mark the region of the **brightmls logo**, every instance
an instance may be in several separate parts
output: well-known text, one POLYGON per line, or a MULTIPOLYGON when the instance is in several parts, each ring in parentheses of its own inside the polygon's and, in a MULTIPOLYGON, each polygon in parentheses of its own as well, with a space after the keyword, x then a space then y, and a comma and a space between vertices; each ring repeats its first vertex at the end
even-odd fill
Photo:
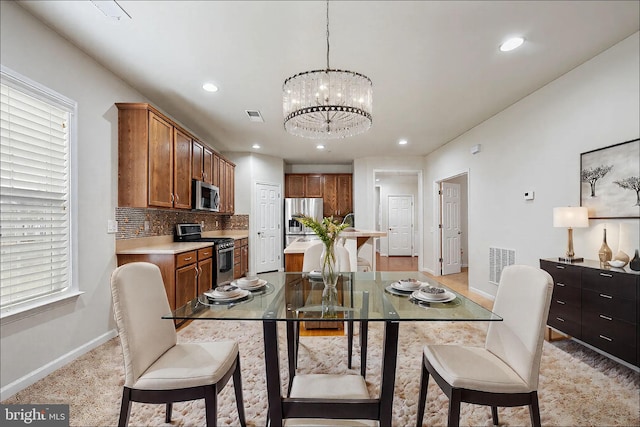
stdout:
POLYGON ((69 405, 65 404, 45 405, 3 405, 0 405, 0 424, 4 426, 36 426, 59 427, 69 427, 69 405))

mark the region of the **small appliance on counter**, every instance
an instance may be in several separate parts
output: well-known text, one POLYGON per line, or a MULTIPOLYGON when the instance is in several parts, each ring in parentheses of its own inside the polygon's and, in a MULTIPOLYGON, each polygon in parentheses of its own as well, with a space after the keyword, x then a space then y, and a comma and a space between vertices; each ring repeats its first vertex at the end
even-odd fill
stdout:
POLYGON ((199 224, 177 224, 175 230, 174 241, 179 242, 212 242, 214 251, 213 264, 213 278, 212 289, 224 283, 228 283, 233 280, 234 256, 235 239, 226 237, 202 237, 202 226, 199 224))

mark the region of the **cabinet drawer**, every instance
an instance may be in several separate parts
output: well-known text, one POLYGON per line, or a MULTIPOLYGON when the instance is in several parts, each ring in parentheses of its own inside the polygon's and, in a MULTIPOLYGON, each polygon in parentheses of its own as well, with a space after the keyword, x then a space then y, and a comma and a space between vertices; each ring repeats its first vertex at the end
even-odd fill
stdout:
POLYGON ((555 324, 561 324, 564 322, 573 322, 580 326, 582 319, 580 306, 571 305, 563 304, 561 300, 553 300, 550 307, 548 318, 549 321, 560 322, 555 324))
POLYGON ((182 253, 176 255, 176 268, 179 268, 197 261, 197 251, 191 251, 182 253))
POLYGON ((547 325, 552 327, 573 337, 580 339, 581 337, 581 326, 579 321, 577 322, 572 320, 568 317, 560 313, 556 314, 550 311, 547 323, 547 325))
POLYGON ((581 287, 581 271, 578 267, 563 263, 557 263, 540 259, 540 266, 551 275, 555 284, 559 283, 568 286, 579 288, 581 287))
POLYGON ((208 248, 203 248, 199 250, 197 256, 198 260, 203 260, 209 258, 211 258, 213 253, 213 247, 206 247, 208 248))
POLYGON ((583 300, 583 310, 588 311, 592 313, 603 314, 609 317, 624 320, 633 324, 637 324, 637 305, 635 300, 624 299, 614 294, 608 294, 591 290, 584 290, 582 294, 583 300))
POLYGON ((242 238, 237 241, 237 246, 244 246, 248 244, 248 238, 242 238))
POLYGON ((610 321, 601 318, 597 315, 593 313, 585 313, 584 322, 582 329, 582 340, 604 351, 633 364, 637 364, 637 329, 635 325, 622 321, 614 319, 610 321))
POLYGON ((637 293, 636 277, 632 275, 604 270, 586 270, 583 275, 583 288, 589 289, 609 295, 616 295, 623 298, 634 300, 637 298, 636 291, 637 293))
POLYGON ((561 301, 561 305, 562 304, 580 307, 581 303, 581 289, 569 286, 561 282, 554 284, 553 292, 552 301, 561 301))

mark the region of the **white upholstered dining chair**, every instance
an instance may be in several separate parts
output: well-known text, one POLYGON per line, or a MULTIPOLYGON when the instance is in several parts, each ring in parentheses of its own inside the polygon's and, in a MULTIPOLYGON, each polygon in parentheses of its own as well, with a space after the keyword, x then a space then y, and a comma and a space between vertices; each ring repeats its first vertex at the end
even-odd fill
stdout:
POLYGON ((233 375, 233 380, 240 424, 246 426, 243 403, 240 364, 238 346, 235 341, 221 341, 202 343, 177 343, 177 336, 173 320, 160 318, 171 312, 159 267, 153 264, 144 262, 135 262, 120 266, 112 273, 111 284, 114 312, 121 343, 125 368, 125 379, 119 421, 119 427, 128 425, 131 402, 158 403, 166 404, 166 422, 171 423, 172 403, 205 398, 206 426, 217 426, 217 394, 233 375))
POLYGON ((553 280, 546 271, 529 266, 513 265, 505 268, 502 272, 492 312, 502 317, 503 321, 490 322, 484 347, 471 347, 463 345, 428 345, 424 346, 420 391, 416 426, 421 427, 425 409, 428 383, 430 374, 449 399, 448 426, 459 425, 460 406, 461 402, 490 406, 494 425, 498 425, 497 407, 529 406, 532 426, 541 426, 537 390, 544 334, 553 288, 553 280))

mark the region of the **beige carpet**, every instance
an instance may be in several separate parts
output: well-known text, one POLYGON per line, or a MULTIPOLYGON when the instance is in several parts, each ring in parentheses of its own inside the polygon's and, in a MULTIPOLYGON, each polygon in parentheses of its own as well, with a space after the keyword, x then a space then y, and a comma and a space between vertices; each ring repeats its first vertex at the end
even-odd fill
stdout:
MULTIPOLYGON (((640 380, 637 373, 575 343, 566 342, 544 343, 539 392, 542 424, 546 426, 623 426, 640 425, 640 406, 639 402, 640 380)), ((119 340, 115 338, 2 403, 70 403, 70 423, 75 426, 104 426, 117 424, 123 380, 123 370, 119 340)), ((486 323, 464 323, 401 323, 399 354, 393 414, 394 426, 414 426, 420 371, 421 349, 424 343, 483 343, 486 323)), ((194 341, 233 337, 240 342, 245 408, 249 426, 264 426, 266 418, 266 394, 261 324, 256 322, 200 321, 192 323, 178 333, 181 341, 194 341)), ((298 372, 323 372, 346 373, 346 337, 302 337, 298 372)), ((373 321, 370 325, 369 358, 367 378, 371 394, 378 394, 382 327, 373 321)), ((445 425, 448 400, 432 381, 429 390, 424 426, 445 425)), ((200 401, 175 404, 172 425, 204 426, 204 402, 200 401)), ((164 406, 133 403, 130 425, 143 426, 164 425, 164 406)), ((219 396, 219 425, 236 426, 238 421, 231 381, 219 396)), ((490 409, 486 407, 462 404, 461 425, 491 425, 490 409)), ((500 408, 501 425, 529 425, 528 408, 500 408)), ((359 373, 359 349, 356 347, 353 374, 359 373)), ((284 340, 280 348, 284 358, 284 340)), ((287 377, 283 373, 283 385, 287 377)))

